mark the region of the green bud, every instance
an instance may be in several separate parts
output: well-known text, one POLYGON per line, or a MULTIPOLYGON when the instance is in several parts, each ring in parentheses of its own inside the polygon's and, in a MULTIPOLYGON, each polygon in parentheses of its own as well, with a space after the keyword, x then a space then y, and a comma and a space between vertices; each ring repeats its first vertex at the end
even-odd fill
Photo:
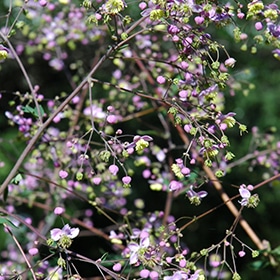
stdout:
POLYGON ((168 113, 173 114, 171 115, 176 115, 178 112, 178 110, 174 107, 170 107, 168 111, 168 113))
POLYGON ((224 176, 224 172, 222 170, 218 170, 215 172, 215 176, 218 178, 220 178, 224 176))
POLYGON ((141 139, 137 141, 136 144, 135 149, 137 152, 141 152, 142 151, 149 146, 149 142, 144 140, 145 139, 141 139))
POLYGON ((105 150, 101 151, 99 155, 100 159, 104 161, 104 162, 108 162, 110 158, 111 154, 108 150, 105 150))
POLYGON ((79 181, 83 179, 83 173, 81 172, 77 172, 76 177, 77 180, 79 181))
POLYGON ((201 203, 201 199, 197 196, 192 196, 194 197, 189 197, 190 203, 196 206, 199 206, 201 203))
POLYGON ((231 152, 227 152, 225 156, 225 158, 227 161, 231 160, 236 156, 231 152))
POLYGON ((256 54, 257 52, 257 48, 254 46, 251 47, 251 52, 252 54, 256 54))
POLYGON ((246 125, 242 124, 239 125, 240 134, 242 135, 243 132, 247 132, 247 128, 246 125))
POLYGON ((234 35, 234 38, 236 42, 240 42, 241 31, 240 28, 236 27, 233 31, 234 35))
MULTIPOLYGON (((8 57, 8 51, 4 49, 1 50, 0 48, 0 61, 3 60, 7 59, 8 57)), ((1 45, 0 47, 1 49, 1 45)))
POLYGON ((255 258, 259 256, 259 251, 255 250, 253 250, 252 253, 252 257, 255 258))
POLYGON ((209 167, 213 166, 212 165, 212 161, 210 159, 206 159, 204 162, 205 165, 209 167))
POLYGON ((61 257, 59 257, 57 261, 57 265, 60 267, 64 269, 66 269, 66 261, 61 257))
POLYGON ((150 13, 150 18, 153 22, 154 21, 161 19, 164 15, 164 14, 163 10, 159 9, 154 9, 156 10, 152 10, 150 13))
POLYGON ((202 249, 200 252, 200 253, 202 256, 206 256, 208 254, 208 250, 206 249, 202 249))
POLYGON ((90 0, 84 0, 82 4, 86 9, 90 9, 92 6, 92 4, 90 0))
POLYGON ((217 61, 216 61, 212 63, 211 66, 212 68, 216 70, 219 69, 220 63, 217 61))
POLYGON ((184 176, 181 171, 180 167, 176 164, 172 164, 171 168, 177 178, 181 179, 185 177, 184 176))
POLYGON ((225 135, 224 134, 221 138, 221 142, 225 145, 228 146, 230 143, 227 136, 225 135))
POLYGON ((267 18, 273 21, 276 21, 278 17, 278 15, 277 10, 273 9, 268 9, 264 11, 264 15, 266 19, 267 18))
POLYGON ((230 116, 226 118, 223 122, 224 123, 230 128, 231 128, 235 125, 236 121, 233 117, 230 116))
POLYGON ((241 280, 241 279, 240 275, 236 272, 235 272, 232 277, 232 280, 241 280))
POLYGON ((124 32, 121 34, 121 39, 124 40, 126 40, 128 38, 128 34, 124 32))
POLYGON ((113 15, 117 14, 123 10, 125 6, 123 0, 108 0, 105 5, 105 8, 108 12, 108 14, 113 15))

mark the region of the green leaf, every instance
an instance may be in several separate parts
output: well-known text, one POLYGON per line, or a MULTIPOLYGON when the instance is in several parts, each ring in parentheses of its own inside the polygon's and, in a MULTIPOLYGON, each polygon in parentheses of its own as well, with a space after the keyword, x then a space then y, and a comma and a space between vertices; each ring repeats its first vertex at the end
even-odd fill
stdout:
MULTIPOLYGON (((24 106, 22 108, 25 113, 29 113, 31 114, 37 118, 38 118, 39 114, 37 108, 34 108, 28 105, 24 106)), ((44 111, 43 107, 40 104, 39 107, 40 115, 43 116, 45 112, 44 111)))
POLYGON ((21 174, 20 173, 16 175, 11 181, 11 183, 18 185, 19 183, 23 178, 21 174))
POLYGON ((7 224, 14 228, 19 228, 7 218, 3 217, 0 217, 0 225, 7 224))

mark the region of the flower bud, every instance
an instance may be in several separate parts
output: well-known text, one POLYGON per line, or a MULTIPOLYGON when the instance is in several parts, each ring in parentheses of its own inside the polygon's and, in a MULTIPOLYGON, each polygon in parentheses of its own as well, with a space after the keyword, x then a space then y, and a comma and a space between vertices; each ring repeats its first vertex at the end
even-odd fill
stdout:
POLYGON ((237 61, 233 58, 228 58, 225 62, 225 66, 228 67, 229 67, 233 68, 236 62, 237 61))

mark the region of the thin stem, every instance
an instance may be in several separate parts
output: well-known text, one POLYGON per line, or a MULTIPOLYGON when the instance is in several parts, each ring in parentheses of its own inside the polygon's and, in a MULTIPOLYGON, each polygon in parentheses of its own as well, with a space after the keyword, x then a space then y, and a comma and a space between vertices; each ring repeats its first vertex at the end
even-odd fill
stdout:
POLYGON ((22 255, 26 263, 28 268, 32 275, 32 278, 35 280, 37 279, 32 267, 23 250, 20 244, 17 239, 12 232, 9 227, 5 224, 4 225, 5 229, 7 230, 13 239, 22 255))
POLYGON ((38 101, 37 102, 36 92, 33 86, 25 68, 23 64, 19 58, 13 46, 7 37, 0 31, 0 36, 6 41, 8 46, 17 62, 22 72, 30 90, 37 112, 38 118, 39 118, 40 126, 43 122, 43 117, 41 113, 40 107, 38 101))
POLYGON ((102 64, 114 50, 114 48, 110 47, 108 51, 101 58, 84 79, 78 86, 60 105, 44 123, 40 126, 38 130, 29 142, 28 144, 18 159, 14 166, 5 180, 2 184, 0 188, 0 195, 2 195, 5 190, 10 182, 16 174, 18 170, 29 153, 41 135, 44 131, 58 114, 66 107, 69 103, 83 88, 88 82, 89 78, 93 75, 102 64))

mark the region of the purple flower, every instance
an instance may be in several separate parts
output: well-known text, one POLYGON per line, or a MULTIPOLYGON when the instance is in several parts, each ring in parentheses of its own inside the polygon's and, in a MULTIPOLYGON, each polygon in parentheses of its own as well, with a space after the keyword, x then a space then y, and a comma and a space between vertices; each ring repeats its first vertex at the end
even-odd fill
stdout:
POLYGON ((250 192, 246 187, 245 185, 241 185, 239 189, 240 197, 241 195, 242 199, 243 200, 239 201, 242 206, 247 206, 249 202, 250 196, 251 198, 251 194, 250 192))
POLYGON ((128 248, 130 251, 130 264, 136 264, 138 262, 139 258, 139 253, 143 251, 142 249, 144 249, 148 248, 150 244, 149 237, 145 237, 140 240, 140 244, 135 243, 137 242, 132 242, 128 244, 128 248))
POLYGON ((72 239, 78 236, 80 230, 78 229, 80 228, 70 228, 70 227, 67 223, 62 229, 56 228, 55 228, 50 231, 51 237, 54 241, 58 241, 64 236, 66 236, 72 239))
POLYGON ((275 37, 278 38, 280 35, 280 25, 277 25, 273 23, 269 22, 268 24, 267 22, 267 27, 269 32, 275 37))
POLYGON ((168 28, 168 32, 173 35, 179 33, 180 31, 180 30, 177 26, 173 25, 169 25, 168 28))
POLYGON ((134 146, 137 152, 138 150, 139 152, 143 150, 149 146, 149 142, 153 140, 153 138, 147 135, 141 136, 137 135, 133 137, 133 142, 127 145, 126 148, 127 150, 132 151, 133 151, 134 146))
POLYGON ((178 191, 182 189, 183 187, 183 183, 175 180, 172 180, 169 185, 169 189, 172 191, 178 191))
POLYGON ((196 192, 193 190, 193 186, 191 186, 189 190, 188 190, 186 194, 189 199, 191 203, 192 204, 196 205, 196 206, 200 204, 201 203, 201 199, 207 196, 209 194, 205 191, 202 191, 196 192))

